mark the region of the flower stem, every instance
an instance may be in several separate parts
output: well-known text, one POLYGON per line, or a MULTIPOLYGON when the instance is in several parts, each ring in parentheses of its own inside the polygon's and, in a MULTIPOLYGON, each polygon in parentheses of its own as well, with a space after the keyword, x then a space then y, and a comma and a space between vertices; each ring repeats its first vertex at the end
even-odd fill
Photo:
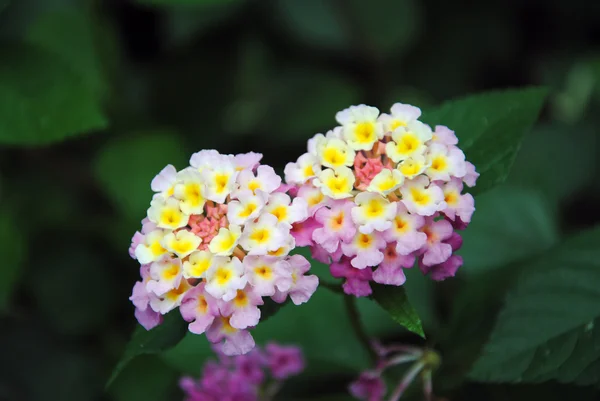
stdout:
POLYGON ((360 318, 356 303, 356 299, 354 296, 346 295, 345 294, 344 299, 345 305, 352 328, 357 338, 362 344, 369 355, 373 362, 377 361, 378 357, 376 353, 371 344, 371 342, 360 320, 360 318))
POLYGON ((389 399, 389 401, 398 401, 419 372, 424 368, 425 362, 419 361, 409 368, 409 369, 402 380, 398 385, 389 399))

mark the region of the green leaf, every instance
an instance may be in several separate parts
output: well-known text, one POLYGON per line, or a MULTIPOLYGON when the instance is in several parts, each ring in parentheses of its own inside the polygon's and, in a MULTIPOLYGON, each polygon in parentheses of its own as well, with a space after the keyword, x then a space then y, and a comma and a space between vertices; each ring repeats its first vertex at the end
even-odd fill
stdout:
POLYGON ((468 161, 472 162, 481 175, 476 186, 470 192, 475 193, 481 193, 506 180, 520 146, 523 136, 531 127, 537 119, 547 93, 545 88, 531 88, 507 90, 485 93, 447 102, 435 109, 426 111, 421 119, 433 126, 438 125, 444 125, 455 131, 459 139, 459 146, 464 152, 468 161))
POLYGON ((477 274, 481 272, 506 265, 541 253, 553 246, 559 240, 559 232, 556 212, 543 194, 538 191, 522 188, 501 186, 477 197, 476 208, 471 224, 461 234, 463 238, 463 245, 458 253, 463 256, 465 262, 461 272, 468 274, 477 274))
POLYGON ((182 318, 178 311, 172 311, 165 316, 162 324, 148 331, 141 326, 137 326, 130 341, 127 346, 120 360, 114 369, 105 387, 109 387, 112 383, 128 364, 131 361, 138 356, 150 354, 157 354, 173 347, 179 343, 184 337, 187 330, 187 324, 182 318))
MULTIPOLYGON (((166 401, 174 398, 169 398, 169 393, 175 386, 178 376, 178 372, 168 366, 156 356, 150 355, 145 355, 137 358, 129 364, 119 375, 111 385, 109 391, 115 401, 166 401)), ((200 365, 197 371, 200 372, 200 365)))
POLYGON ((275 3, 282 19, 285 23, 285 27, 295 34, 300 40, 308 44, 332 50, 351 51, 358 53, 364 52, 363 56, 374 58, 379 54, 396 56, 406 50, 413 41, 420 18, 419 2, 411 0, 374 0, 370 1, 354 0, 342 2, 334 0, 279 0, 275 3))
POLYGON ((170 163, 181 169, 186 162, 187 157, 179 136, 172 132, 161 130, 133 133, 128 137, 119 137, 107 143, 99 152, 94 162, 94 170, 96 178, 102 185, 115 206, 123 215, 131 220, 141 219, 149 206, 152 196, 150 184, 154 176, 170 163))
POLYGON ((600 314, 600 249, 600 226, 571 238, 542 257, 521 276, 512 291, 508 294, 504 308, 500 314, 490 338, 480 358, 472 368, 470 376, 477 381, 503 382, 531 382, 553 379, 564 382, 587 383, 600 377, 595 367, 600 363, 600 335, 596 328, 600 314))
POLYGON ((24 145, 42 145, 62 140, 73 135, 101 129, 107 127, 108 123, 99 107, 98 96, 83 80, 71 65, 50 52, 28 44, 0 44, 0 109, 0 143, 24 145))
POLYGON ((51 53, 70 66, 73 71, 79 75, 82 84, 89 88, 94 95, 101 97, 106 94, 108 85, 98 52, 95 34, 96 23, 87 12, 64 11, 44 13, 35 20, 28 29, 26 38, 27 42, 32 44, 51 53))
POLYGON ((536 126, 524 140, 522 147, 515 161, 508 180, 510 184, 532 189, 538 189, 552 202, 568 201, 590 184, 595 177, 595 170, 598 150, 596 144, 596 128, 591 124, 581 124, 571 125, 556 123, 536 126))
POLYGON ((14 218, 14 216, 4 204, 3 209, 0 213, 0 253, 2 256, 2 261, 0 264, 0 312, 7 311, 10 299, 20 276, 22 264, 25 256, 26 243, 22 232, 14 218))
POLYGON ((376 284, 372 284, 373 292, 372 297, 391 315, 392 319, 410 331, 425 339, 425 335, 419 315, 409 301, 405 289, 401 286, 388 286, 376 284))

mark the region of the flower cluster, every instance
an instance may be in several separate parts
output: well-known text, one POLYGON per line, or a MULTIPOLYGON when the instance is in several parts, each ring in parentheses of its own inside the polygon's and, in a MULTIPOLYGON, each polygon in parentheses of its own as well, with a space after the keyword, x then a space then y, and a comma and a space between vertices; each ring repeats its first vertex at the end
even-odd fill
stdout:
POLYGON ((135 232, 129 254, 141 264, 141 280, 135 284, 131 299, 136 308, 135 316, 147 330, 161 323, 163 315, 178 307, 184 319, 189 322, 189 331, 198 334, 205 333, 210 341, 221 346, 221 351, 227 355, 245 354, 254 347, 254 341, 247 329, 254 327, 260 320, 264 296, 281 304, 289 296, 295 305, 306 302, 319 284, 315 275, 305 275, 311 266, 303 256, 288 254, 295 246, 295 240, 290 231, 294 223, 305 220, 308 215, 308 206, 303 198, 292 199, 282 190, 281 179, 271 167, 259 164, 262 155, 254 153, 236 155, 222 155, 212 149, 196 153, 191 157, 190 166, 178 172, 172 165, 167 166, 152 180, 151 187, 155 193, 140 232, 135 232))
POLYGON ((346 279, 343 285, 345 293, 357 296, 368 296, 372 291, 369 281, 389 285, 402 285, 406 279, 402 269, 412 267, 417 259, 421 270, 435 280, 442 280, 453 275, 462 263, 462 257, 452 254, 461 246, 462 240, 455 230, 464 229, 470 221, 474 208, 474 198, 469 194, 463 194, 463 184, 473 187, 479 174, 457 146, 458 141, 453 131, 443 126, 436 126, 434 130, 419 120, 421 111, 413 106, 397 103, 392 106, 390 114, 381 114, 377 108, 364 105, 353 106, 336 114, 339 125, 324 135, 318 134, 309 140, 307 152, 285 167, 286 183, 294 186, 297 198, 304 199, 309 206, 309 216, 306 220, 295 223, 292 232, 298 246, 310 246, 314 258, 328 264, 333 276, 346 279))
POLYGON ((180 381, 180 386, 186 395, 185 401, 256 401, 260 399, 271 399, 286 378, 302 373, 304 367, 304 363, 301 351, 298 347, 290 346, 283 346, 270 342, 263 350, 255 348, 249 354, 232 357, 228 357, 221 354, 218 362, 211 361, 205 365, 202 375, 199 379, 184 376, 180 381))

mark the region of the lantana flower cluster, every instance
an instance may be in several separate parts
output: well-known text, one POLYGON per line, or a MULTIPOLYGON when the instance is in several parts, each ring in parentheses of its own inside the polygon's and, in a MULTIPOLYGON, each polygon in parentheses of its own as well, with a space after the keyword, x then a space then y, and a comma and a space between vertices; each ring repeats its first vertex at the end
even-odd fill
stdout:
POLYGON ((169 164, 152 180, 151 187, 155 193, 140 232, 135 232, 129 254, 139 261, 141 278, 134 286, 131 300, 136 307, 135 316, 147 330, 163 322, 161 317, 177 307, 188 324, 190 332, 197 334, 206 333, 208 340, 220 346, 220 351, 227 355, 245 354, 256 345, 248 329, 258 325, 265 296, 280 304, 288 298, 296 305, 306 302, 317 288, 319 279, 313 275, 306 275, 311 265, 302 255, 288 255, 295 246, 295 240, 290 231, 294 223, 305 220, 308 215, 308 206, 303 198, 291 199, 283 190, 281 179, 271 167, 259 164, 262 154, 223 155, 213 150, 204 150, 192 155, 189 166, 179 172, 169 164))
POLYGON ((318 134, 308 141, 308 152, 300 156, 295 163, 289 163, 285 169, 286 183, 295 187, 297 199, 304 199, 308 205, 310 215, 306 220, 295 223, 292 232, 298 246, 310 246, 314 258, 330 265, 331 275, 345 279, 343 286, 345 293, 357 296, 366 296, 372 293, 370 282, 399 286, 406 281, 403 269, 412 267, 417 260, 421 270, 435 280, 442 280, 453 275, 462 264, 462 258, 454 253, 463 243, 457 231, 466 228, 474 211, 474 199, 469 193, 463 193, 463 185, 474 186, 479 175, 459 147, 456 135, 447 127, 438 125, 433 129, 418 119, 422 113, 418 107, 397 103, 392 106, 390 114, 380 113, 377 108, 365 105, 352 106, 336 114, 339 125, 325 134, 318 134))
POLYGON ((247 401, 270 400, 288 377, 300 374, 304 369, 304 361, 300 348, 293 346, 284 346, 274 343, 269 343, 262 349, 256 348, 247 354, 229 357, 219 353, 219 360, 206 363, 201 377, 197 379, 187 376, 180 379, 180 386, 185 394, 185 401, 247 401))

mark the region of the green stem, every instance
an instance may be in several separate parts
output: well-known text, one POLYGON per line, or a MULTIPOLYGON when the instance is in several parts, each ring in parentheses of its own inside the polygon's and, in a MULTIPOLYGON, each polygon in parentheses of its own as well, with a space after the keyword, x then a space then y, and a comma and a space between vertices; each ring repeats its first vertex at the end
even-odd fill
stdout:
POLYGON ((359 314, 356 303, 356 297, 349 295, 345 295, 344 298, 345 305, 352 328, 357 338, 362 344, 365 349, 368 353, 373 363, 377 362, 378 357, 375 351, 372 346, 371 342, 361 322, 359 314))

